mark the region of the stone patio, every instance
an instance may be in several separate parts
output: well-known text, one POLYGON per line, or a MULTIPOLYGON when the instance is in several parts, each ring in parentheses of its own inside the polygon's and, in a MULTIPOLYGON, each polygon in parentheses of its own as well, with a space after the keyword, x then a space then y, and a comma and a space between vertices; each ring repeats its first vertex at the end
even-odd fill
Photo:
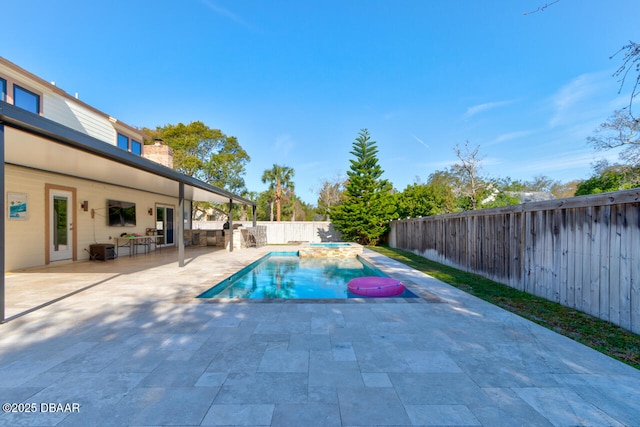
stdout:
POLYGON ((421 299, 258 302, 254 301, 199 301, 192 298, 273 248, 264 247, 232 252, 190 247, 185 268, 178 268, 175 250, 103 262, 86 262, 7 274, 7 323, 0 325, 0 403, 35 404, 35 413, 0 413, 0 425, 59 426, 259 425, 330 426, 411 425, 488 426, 640 426, 640 372, 577 343, 373 252, 365 251, 365 257, 392 276, 403 280, 421 299), (79 404, 79 412, 51 412, 49 404, 79 404))

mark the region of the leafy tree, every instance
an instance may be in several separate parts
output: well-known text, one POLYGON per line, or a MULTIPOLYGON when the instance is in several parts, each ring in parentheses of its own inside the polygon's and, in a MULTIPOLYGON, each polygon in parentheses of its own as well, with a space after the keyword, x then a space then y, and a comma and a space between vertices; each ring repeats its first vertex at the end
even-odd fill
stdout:
MULTIPOLYGON (((180 123, 173 125, 157 126, 154 130, 146 128, 141 129, 148 141, 160 139, 174 151, 173 164, 175 170, 206 182, 217 187, 236 193, 244 193, 246 189, 244 180, 245 166, 251 159, 235 137, 225 135, 221 130, 210 128, 200 121, 194 121, 187 125, 180 123)), ((199 214, 204 215, 210 208, 217 208, 223 211, 228 211, 226 207, 210 203, 194 202, 192 206, 193 215, 199 214)))
POLYGON ((256 219, 259 221, 273 221, 273 191, 267 190, 258 194, 257 198, 255 199, 256 203, 256 219))
POLYGON ((562 182, 552 179, 544 175, 539 175, 534 177, 531 181, 522 181, 518 180, 514 181, 508 177, 505 179, 500 181, 500 188, 502 191, 519 192, 539 192, 537 191, 549 192, 556 198, 566 198, 574 196, 579 180, 574 180, 562 183, 562 182))
MULTIPOLYGON (((252 215, 249 215, 249 212, 252 212, 252 210, 249 210, 247 205, 242 204, 240 207, 241 212, 239 218, 240 221, 245 221, 249 219, 253 219, 252 215)), ((241 196, 250 200, 256 200, 258 193, 256 192, 244 191, 241 195, 241 196)))
POLYGON ((605 161, 594 166, 595 172, 593 176, 579 184, 575 193, 576 196, 623 190, 633 188, 640 187, 640 166, 633 166, 616 164, 610 165, 605 161))
POLYGON ((331 207, 337 205, 342 201, 344 189, 344 183, 339 177, 332 182, 327 180, 322 185, 322 187, 319 192, 317 203, 317 214, 329 221, 329 214, 331 207))
POLYGON ((274 164, 272 169, 264 171, 262 178, 263 183, 269 183, 269 188, 273 193, 273 201, 275 202, 277 211, 276 218, 277 221, 281 221, 282 205, 283 198, 288 198, 290 194, 293 194, 294 188, 294 184, 292 180, 295 173, 293 169, 287 166, 283 166, 274 164))
POLYGON ((555 185, 559 182, 547 176, 543 175, 535 175, 532 181, 527 181, 525 186, 524 191, 529 191, 550 192, 555 185))
POLYGON ((290 214, 284 218, 293 221, 306 221, 313 220, 316 215, 316 209, 311 205, 299 199, 297 195, 293 194, 291 197, 290 210, 290 214))
POLYGON ((454 192, 451 183, 443 179, 445 172, 436 172, 430 176, 428 183, 424 184, 415 183, 406 187, 404 191, 397 195, 397 204, 398 214, 400 218, 415 218, 423 216, 429 216, 453 212, 456 209, 454 192))
POLYGON ((183 124, 159 126, 154 130, 145 128, 141 129, 148 139, 161 139, 174 151, 174 169, 218 187, 235 193, 242 192, 245 188, 244 176, 246 172, 244 167, 251 159, 235 137, 225 135, 221 130, 210 128, 200 121, 194 121, 187 125, 183 124))
POLYGON ((387 230, 389 221, 397 217, 392 186, 387 180, 381 178, 384 172, 378 163, 376 142, 371 140, 370 135, 367 129, 362 129, 353 144, 351 164, 346 185, 343 203, 330 208, 330 218, 345 239, 368 245, 378 243, 380 238, 387 230))
POLYGON ((559 182, 553 185, 550 191, 556 198, 566 198, 573 197, 575 194, 578 186, 581 180, 573 180, 563 183, 559 182))
POLYGON ((512 192, 508 191, 498 190, 495 194, 491 196, 482 204, 482 208, 493 208, 519 204, 520 202, 518 196, 512 192))
POLYGON ((623 149, 619 154, 620 160, 633 166, 640 165, 640 119, 636 119, 632 117, 628 110, 616 110, 608 120, 600 125, 594 132, 593 136, 588 137, 587 141, 597 150, 607 150, 619 148, 623 149))

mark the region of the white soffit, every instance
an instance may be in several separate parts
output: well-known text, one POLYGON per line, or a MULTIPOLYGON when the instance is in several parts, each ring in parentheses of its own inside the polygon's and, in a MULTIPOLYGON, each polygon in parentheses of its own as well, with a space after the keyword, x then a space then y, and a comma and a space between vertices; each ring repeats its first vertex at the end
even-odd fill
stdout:
MULTIPOLYGON (((178 181, 133 167, 53 141, 7 126, 5 126, 5 163, 13 164, 66 175, 145 191, 178 198, 179 186, 178 181)), ((197 201, 229 203, 229 196, 212 192, 187 183, 185 187, 185 199, 197 201)), ((169 171, 173 172, 170 168, 165 168, 169 171)))

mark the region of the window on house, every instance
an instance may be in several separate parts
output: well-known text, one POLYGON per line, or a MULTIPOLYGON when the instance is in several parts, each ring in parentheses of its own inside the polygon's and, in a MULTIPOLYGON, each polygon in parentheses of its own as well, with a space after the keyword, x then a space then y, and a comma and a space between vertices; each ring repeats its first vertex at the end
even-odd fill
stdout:
POLYGON ((117 146, 122 149, 138 155, 142 155, 142 143, 130 138, 125 135, 118 133, 117 136, 117 146))
POLYGON ((132 139, 131 142, 131 152, 138 155, 142 155, 142 145, 141 143, 137 141, 132 139))
POLYGON ((6 86, 7 84, 5 79, 0 78, 0 100, 6 102, 6 86))
POLYGON ((126 136, 118 133, 117 138, 117 144, 119 148, 129 151, 129 138, 126 136))
POLYGON ((40 95, 32 92, 19 86, 14 84, 13 86, 14 90, 13 96, 14 100, 14 105, 18 107, 26 110, 36 114, 40 114, 40 95))

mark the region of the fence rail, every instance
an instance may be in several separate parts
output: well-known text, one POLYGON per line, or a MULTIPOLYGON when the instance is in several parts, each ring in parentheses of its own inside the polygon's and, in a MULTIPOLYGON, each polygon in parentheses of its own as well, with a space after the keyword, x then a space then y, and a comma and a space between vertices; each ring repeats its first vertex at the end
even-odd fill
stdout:
POLYGON ((392 222, 389 240, 391 246, 411 251, 432 260, 487 277, 493 280, 612 322, 636 333, 640 333, 640 190, 632 190, 525 204, 513 206, 392 222))

